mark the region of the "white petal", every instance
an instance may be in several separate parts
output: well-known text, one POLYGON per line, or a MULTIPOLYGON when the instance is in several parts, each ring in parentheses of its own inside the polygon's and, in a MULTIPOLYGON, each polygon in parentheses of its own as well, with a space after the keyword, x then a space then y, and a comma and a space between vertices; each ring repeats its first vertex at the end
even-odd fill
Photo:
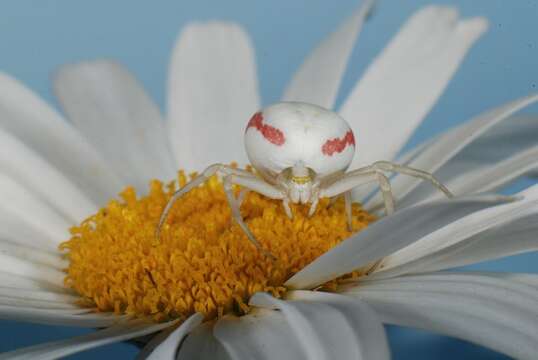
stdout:
POLYGON ((44 290, 55 293, 60 294, 64 294, 73 292, 71 290, 63 287, 56 286, 44 281, 36 279, 33 279, 0 271, 0 286, 5 287, 27 290, 32 291, 40 291, 44 290))
POLYGON ((97 209, 96 205, 85 196, 82 191, 50 164, 43 159, 39 154, 35 152, 11 135, 0 129, 0 142, 4 150, 0 152, 0 173, 11 178, 26 189, 30 193, 37 195, 60 212, 66 219, 70 219, 77 222, 85 218, 97 209))
POLYGON ((538 289, 523 282, 519 281, 511 281, 510 277, 497 276, 498 273, 487 274, 489 272, 434 272, 415 275, 400 276, 396 278, 377 280, 373 280, 368 278, 363 281, 357 280, 343 285, 341 289, 343 293, 350 291, 357 293, 368 291, 414 291, 418 289, 441 293, 445 293, 449 295, 463 294, 464 295, 470 290, 475 291, 477 295, 489 296, 492 300, 509 304, 513 307, 526 310, 537 311, 536 306, 538 299, 538 289), (516 296, 512 299, 498 295, 504 293, 511 293, 522 296, 516 296))
POLYGON ((316 47, 297 71, 288 85, 283 96, 283 101, 300 101, 315 104, 329 109, 333 108, 343 75, 356 40, 362 28, 364 22, 371 10, 375 2, 374 0, 365 0, 353 15, 316 47))
MULTIPOLYGON (((515 115, 491 127, 464 148, 438 170, 436 172, 436 177, 453 191, 459 194, 497 189, 524 174, 531 174, 533 169, 537 168, 535 152, 538 148, 538 116, 515 115)), ((415 203, 421 199, 431 198, 438 195, 429 187, 422 183, 412 191, 405 199, 405 203, 415 203)))
MULTIPOLYGON (((495 191, 514 180, 534 169, 538 169, 538 145, 516 154, 509 158, 494 164, 482 166, 475 165, 474 170, 469 170, 452 177, 450 180, 445 180, 441 175, 437 178, 454 193, 460 196, 474 193, 495 191)), ((405 207, 406 205, 415 204, 440 198, 438 191, 432 191, 432 187, 424 186, 427 184, 421 184, 406 197, 399 205, 405 207)))
POLYGON ((34 263, 54 268, 58 270, 62 270, 68 267, 69 262, 65 259, 57 252, 48 251, 17 244, 8 241, 0 240, 0 253, 12 256, 34 263))
POLYGON ((187 319, 176 329, 167 336, 163 341, 158 344, 154 344, 150 341, 146 347, 141 352, 136 359, 165 360, 175 360, 180 345, 183 339, 195 328, 203 321, 203 315, 198 312, 187 319))
POLYGON ((91 312, 93 309, 86 309, 82 308, 79 310, 40 309, 23 307, 0 305, 0 318, 6 320, 21 321, 49 325, 58 325, 67 326, 86 327, 93 328, 110 326, 123 320, 127 319, 127 316, 120 316, 109 313, 101 313, 91 312))
MULTIPOLYGON (((512 114, 516 112, 538 100, 538 94, 534 94, 514 101, 486 112, 451 130, 442 135, 434 142, 407 164, 410 166, 433 173, 475 139, 497 123, 507 118, 512 114)), ((397 199, 401 199, 421 183, 421 180, 406 176, 396 176, 392 182, 393 191, 397 199)), ((366 203, 366 208, 370 208, 375 207, 382 203, 382 199, 379 194, 366 203)))
POLYGON ((13 297, 0 296, 0 305, 4 305, 19 308, 49 309, 54 310, 54 309, 65 310, 73 310, 77 312, 80 311, 80 306, 72 304, 42 300, 13 298, 13 297))
MULTIPOLYGON (((172 327, 163 330, 155 335, 150 337, 148 342, 145 338, 140 342, 145 344, 141 351, 136 355, 136 360, 145 360, 157 346, 163 342, 175 329, 172 327)), ((178 352, 178 345, 176 345, 175 351, 178 352)))
POLYGON ((95 310, 97 309, 83 307, 59 308, 48 308, 40 306, 29 305, 0 304, 0 318, 4 319, 22 321, 28 321, 36 323, 43 323, 47 324, 49 322, 40 321, 40 319, 45 319, 49 318, 53 319, 52 321, 61 320, 66 317, 71 318, 90 319, 94 318, 93 315, 96 315, 95 310))
POLYGON ((12 274, 32 279, 34 279, 46 282, 54 286, 62 287, 65 276, 64 272, 56 269, 29 261, 16 257, 0 253, 0 271, 8 274, 12 274))
POLYGON ((383 262, 383 267, 373 274, 370 278, 378 278, 392 277, 402 274, 429 271, 467 264, 474 260, 486 260, 483 256, 487 254, 494 257, 510 255, 526 250, 528 251, 538 247, 538 240, 533 243, 529 237, 535 227, 527 228, 535 222, 538 227, 538 184, 519 194, 525 198, 516 202, 482 210, 455 221, 386 257, 383 262), (521 221, 513 222, 522 218, 523 224, 521 221), (522 225, 527 222, 527 226, 522 225))
POLYGON ((172 56, 169 75, 168 114, 168 133, 179 168, 198 171, 213 163, 219 162, 228 163, 235 160, 241 164, 246 163, 246 156, 243 147, 243 132, 249 119, 260 105, 253 47, 246 33, 237 24, 220 22, 190 24, 181 32, 172 56))
POLYGON ((390 355, 384 328, 375 312, 365 303, 343 296, 337 294, 314 291, 292 291, 287 294, 287 299, 299 300, 324 303, 340 309, 354 328, 356 337, 360 343, 360 349, 362 358, 367 359, 389 359, 390 355))
POLYGON ((71 225, 67 220, 56 212, 47 204, 10 178, 0 174, 0 198, 2 198, 0 205, 0 214, 8 213, 8 218, 15 218, 27 223, 32 227, 44 233, 45 236, 55 241, 56 245, 63 241, 68 239, 69 235, 68 229, 71 225))
POLYGON ((530 274, 518 273, 520 274, 512 273, 500 273, 500 276, 510 280, 512 280, 524 283, 538 289, 538 274, 530 274))
POLYGON ((381 219, 322 255, 293 276, 284 285, 298 289, 313 288, 337 277, 351 272, 392 253, 451 223, 462 217, 477 211, 506 202, 507 198, 493 195, 483 195, 474 197, 462 198, 429 203, 401 210, 390 216, 381 219))
POLYGON ((175 175, 174 166, 166 138, 163 121, 157 107, 134 77, 123 66, 111 61, 100 60, 64 66, 58 72, 54 80, 54 88, 57 96, 68 117, 82 132, 87 138, 114 167, 126 183, 134 186, 138 189, 146 189, 150 179, 156 178, 173 179, 175 175))
POLYGON ((449 174, 459 167, 461 163, 468 164, 472 164, 476 167, 493 164, 508 159, 519 153, 538 145, 538 116, 520 114, 512 116, 490 128, 463 149, 439 170, 439 174, 449 174))
POLYGON ((249 314, 241 317, 227 316, 219 320, 215 326, 214 333, 215 337, 220 341, 234 360, 247 359, 267 360, 272 359, 289 359, 304 360, 308 359, 307 354, 297 339, 297 335, 292 329, 285 317, 280 311, 269 310, 265 309, 254 308, 249 314))
POLYGON ((381 333, 382 338, 372 344, 367 344, 378 350, 374 359, 389 359, 386 341, 381 325, 375 316, 361 320, 365 322, 360 327, 357 319, 350 316, 350 312, 364 310, 365 308, 352 301, 346 301, 342 299, 335 300, 339 295, 333 295, 332 299, 328 296, 304 295, 305 300, 295 300, 285 301, 277 299, 265 293, 256 293, 248 304, 260 307, 279 309, 286 318, 298 341, 302 346, 307 355, 306 359, 366 359, 365 354, 372 354, 371 349, 366 349, 359 336, 365 331, 362 326, 373 325, 373 331, 381 333))
POLYGON ((103 204, 120 189, 121 183, 109 165, 85 139, 51 107, 43 101, 30 90, 16 80, 5 74, 0 73, 0 127, 9 133, 15 136, 28 147, 39 154, 71 181, 94 201, 99 204, 103 204))
POLYGON ((44 360, 51 359, 55 359, 97 347, 142 336, 158 331, 171 325, 170 323, 153 324, 136 320, 134 321, 125 323, 84 335, 64 340, 37 345, 6 353, 0 354, 0 360, 29 359, 39 359, 44 360))
POLYGON ((355 296, 371 305, 386 323, 415 327, 457 337, 485 346, 519 359, 534 359, 538 349, 538 290, 521 283, 488 277, 471 276, 452 274, 435 274, 369 282, 364 287, 359 284, 344 291, 345 294, 355 296))
POLYGON ((32 289, 25 289, 10 287, 5 286, 3 283, 0 287, 0 296, 16 299, 41 300, 51 302, 61 303, 68 304, 73 304, 77 303, 80 299, 80 297, 76 295, 72 295, 65 293, 60 293, 51 291, 32 289))
POLYGON ((524 273, 497 272, 483 271, 458 271, 458 274, 476 275, 493 277, 494 278, 503 279, 522 283, 530 286, 538 290, 538 274, 524 273))
POLYGON ((363 77, 343 105, 340 111, 341 115, 350 122, 357 138, 358 151, 351 168, 369 164, 377 160, 392 160, 436 102, 471 46, 483 34, 487 27, 487 21, 483 18, 474 18, 467 20, 459 20, 455 9, 441 6, 427 6, 413 15, 367 70, 363 77))
MULTIPOLYGON (((403 265, 401 269, 394 269, 394 271, 417 272, 432 271, 452 268, 504 257, 526 252, 538 251, 538 241, 536 235, 538 232, 538 217, 535 213, 534 215, 524 217, 508 224, 486 231, 430 254, 408 264, 403 265)), ((380 273, 379 276, 390 276, 392 272, 390 270, 385 274, 380 273)))
POLYGON ((190 360, 194 359, 201 360, 231 360, 233 359, 227 352, 221 343, 217 340, 213 334, 213 323, 205 322, 193 330, 187 337, 181 345, 177 358, 179 360, 190 360))
MULTIPOLYGON (((30 211, 28 214, 23 207, 17 211, 13 208, 13 204, 22 204, 17 199, 17 203, 8 204, 4 204, 12 207, 11 211, 7 210, 0 205, 0 239, 23 245, 54 252, 58 251, 58 242, 59 238, 52 238, 57 234, 61 234, 62 239, 69 235, 65 228, 58 227, 53 224, 46 224, 42 221, 37 222, 33 214, 35 214, 35 206, 30 206, 30 211), (39 229, 40 226, 49 229, 49 231, 44 231, 39 229), (34 225, 30 224, 34 221, 34 225)), ((54 213, 54 211, 45 205, 48 213, 54 213)), ((67 223, 62 219, 60 223, 67 223)), ((29 205, 33 205, 37 203, 33 202, 29 205)), ((37 202, 42 204, 38 199, 37 202)))

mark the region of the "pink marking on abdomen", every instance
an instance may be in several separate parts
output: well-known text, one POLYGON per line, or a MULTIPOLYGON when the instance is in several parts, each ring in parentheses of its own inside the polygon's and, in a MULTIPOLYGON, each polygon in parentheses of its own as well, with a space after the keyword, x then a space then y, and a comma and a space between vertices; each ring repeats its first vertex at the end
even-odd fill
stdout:
POLYGON ((258 112, 253 115, 248 124, 246 130, 252 127, 260 131, 263 137, 275 145, 280 146, 284 144, 285 140, 284 135, 282 131, 272 126, 263 123, 263 116, 261 112, 258 112))
POLYGON ((355 141, 353 133, 350 129, 341 139, 339 138, 330 139, 325 142, 322 147, 322 153, 328 156, 332 156, 335 153, 339 153, 343 152, 348 145, 352 145, 355 146, 355 141))

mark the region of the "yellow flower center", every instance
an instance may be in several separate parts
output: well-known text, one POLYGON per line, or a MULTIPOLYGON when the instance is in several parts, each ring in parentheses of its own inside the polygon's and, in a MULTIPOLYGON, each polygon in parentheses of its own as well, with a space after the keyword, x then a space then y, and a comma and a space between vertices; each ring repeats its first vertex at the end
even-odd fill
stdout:
MULTIPOLYGON (((308 208, 304 206, 293 206, 293 219, 287 218, 280 201, 271 200, 252 192, 247 195, 240 210, 244 220, 262 246, 276 257, 276 262, 265 256, 253 246, 238 225, 234 222, 220 181, 214 176, 204 185, 194 189, 176 203, 170 213, 158 240, 155 236, 156 227, 163 209, 175 189, 174 182, 165 187, 158 181, 152 180, 148 196, 139 197, 131 186, 121 193, 121 200, 111 200, 106 207, 71 230, 72 238, 61 245, 70 261, 65 283, 81 295, 84 305, 96 307, 100 311, 113 311, 118 314, 130 314, 138 316, 150 316, 156 321, 186 317, 195 312, 201 312, 209 319, 228 313, 240 314, 248 311, 247 303, 250 296, 259 291, 269 292, 279 298, 287 291, 283 284, 288 278, 352 234, 348 231, 343 201, 330 204, 328 199, 323 199, 313 217, 307 217, 308 208)), ((374 216, 361 209, 360 205, 353 204, 353 231, 359 231, 375 220, 374 216)), ((183 187, 188 178, 180 171, 179 184, 183 187)))

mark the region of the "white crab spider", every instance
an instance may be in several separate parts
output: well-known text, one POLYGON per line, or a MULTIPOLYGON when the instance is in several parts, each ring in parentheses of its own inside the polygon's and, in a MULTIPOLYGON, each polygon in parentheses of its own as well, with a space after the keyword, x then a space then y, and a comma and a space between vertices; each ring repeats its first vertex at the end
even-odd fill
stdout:
POLYGON ((297 102, 280 102, 272 105, 254 114, 247 125, 244 136, 246 153, 257 174, 221 164, 212 165, 174 194, 164 209, 157 228, 157 238, 174 202, 183 195, 215 174, 222 176, 223 184, 233 217, 256 247, 267 255, 273 257, 262 248, 241 217, 240 206, 247 191, 254 191, 269 198, 281 200, 288 218, 293 216, 289 203, 310 204, 309 217, 315 212, 319 199, 324 197, 333 198, 344 194, 348 227, 351 227, 351 189, 372 182, 378 182, 385 204, 386 215, 393 213, 395 207, 390 183, 385 172, 396 172, 428 180, 448 197, 452 197, 451 192, 429 173, 416 169, 386 161, 379 161, 346 173, 355 152, 355 141, 353 133, 348 123, 336 113, 315 105, 297 102), (232 188, 234 184, 242 186, 243 190, 237 199, 234 195, 232 188))

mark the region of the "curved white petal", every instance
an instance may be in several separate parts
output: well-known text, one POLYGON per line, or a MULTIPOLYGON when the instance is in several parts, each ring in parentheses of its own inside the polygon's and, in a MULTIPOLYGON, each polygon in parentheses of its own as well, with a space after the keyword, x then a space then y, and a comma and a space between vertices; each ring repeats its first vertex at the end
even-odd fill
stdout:
POLYGON ((0 173, 0 198, 3 200, 0 203, 0 215, 5 215, 6 223, 12 225, 28 223, 31 230, 35 229, 43 233, 45 237, 51 239, 57 245, 62 241, 68 239, 69 235, 68 229, 71 225, 68 220, 60 215, 53 209, 14 180, 5 176, 0 173))
POLYGON ((0 270, 0 286, 10 288, 26 290, 31 291, 45 291, 52 292, 58 294, 69 294, 73 291, 62 286, 61 287, 53 285, 48 282, 43 281, 38 279, 34 279, 10 273, 2 272, 0 270))
POLYGON ((538 289, 538 274, 518 273, 498 273, 498 276, 511 280, 521 282, 534 287, 534 288, 538 289))
POLYGON ((400 31, 374 61, 342 106, 340 113, 351 125, 356 135, 358 151, 351 168, 369 164, 378 160, 392 160, 438 99, 469 49, 487 28, 487 21, 483 18, 475 18, 459 21, 456 9, 442 6, 429 6, 420 10, 405 23, 400 31))
MULTIPOLYGON (((137 355, 135 359, 138 360, 145 360, 152 352, 160 344, 175 330, 172 326, 168 328, 161 331, 157 334, 149 338, 149 341, 146 341, 147 339, 142 340, 141 343, 145 343, 145 344, 141 351, 137 355)), ((179 344, 176 344, 175 350, 177 354, 179 348, 179 344)))
POLYGON ((96 211, 97 207, 92 201, 87 198, 81 190, 38 154, 17 139, 0 128, 0 143, 4 149, 0 153, 0 174, 3 178, 8 177, 16 181, 19 187, 24 187, 29 194, 34 194, 45 200, 48 204, 56 209, 67 219, 77 222, 85 218, 90 214, 96 211))
POLYGON ((534 115, 521 114, 517 114, 495 125, 487 130, 464 148, 437 171, 438 175, 441 179, 445 178, 449 178, 451 174, 460 175, 461 173, 460 169, 467 170, 472 167, 480 167, 497 163, 513 157, 521 153, 538 145, 538 116, 534 115))
POLYGON ((107 327, 125 320, 128 316, 120 316, 109 313, 100 313, 92 312, 93 309, 89 309, 81 308, 80 310, 48 309, 40 309, 28 307, 21 307, 4 305, 0 305, 0 319, 28 322, 49 325, 57 325, 94 328, 101 327, 107 327))
MULTIPOLYGON (((260 307, 280 310, 287 320, 297 340, 302 346, 307 359, 389 359, 389 354, 383 329, 378 319, 362 305, 335 294, 330 295, 312 294, 297 294, 291 298, 298 298, 302 300, 279 300, 265 293, 256 293, 248 304, 260 307), (369 325, 372 331, 381 336, 373 343, 365 344, 361 336, 369 325), (351 315, 354 311, 358 314, 368 315, 360 320, 355 316, 351 315), (372 358, 365 356, 375 354, 372 358)), ((243 360, 249 357, 238 357, 243 360)))
POLYGON ((80 311, 80 306, 73 304, 52 301, 31 299, 25 299, 9 297, 5 296, 0 296, 0 305, 13 306, 11 307, 20 308, 48 309, 55 310, 55 309, 62 310, 71 310, 76 312, 80 311))
MULTIPOLYGON (((538 146, 535 146, 518 153, 509 158, 494 164, 481 166, 475 165, 474 170, 469 170, 452 177, 450 180, 445 180, 441 175, 437 178, 454 193, 460 196, 474 193, 495 191, 521 176, 535 169, 538 169, 538 146)), ((404 207, 411 204, 415 204, 440 198, 438 191, 432 191, 431 187, 425 186, 427 184, 421 184, 406 197, 407 198, 399 204, 404 207)))
MULTIPOLYGON (((511 102, 481 114, 467 122, 444 133, 434 142, 409 162, 408 165, 431 173, 434 173, 463 149, 474 140, 493 126, 516 112, 538 100, 538 94, 534 94, 511 102)), ((392 182, 393 191, 397 199, 402 199, 421 183, 421 180, 407 176, 396 176, 392 182)), ((365 204, 365 208, 371 208, 382 204, 382 197, 378 194, 365 204)))
POLYGON ((229 316, 219 320, 215 326, 214 335, 227 350, 230 355, 234 360, 251 359, 263 360, 276 359, 289 359, 304 360, 308 359, 306 352, 298 341, 297 336, 288 323, 284 315, 278 311, 264 309, 254 308, 252 312, 247 315, 239 317, 229 316))
POLYGON ((447 269, 462 266, 473 264, 480 262, 504 257, 526 252, 538 251, 538 240, 536 236, 538 232, 538 215, 534 214, 500 226, 478 234, 469 238, 438 250, 414 261, 404 264, 400 267, 389 270, 385 273, 379 273, 379 277, 391 276, 395 273, 415 273, 447 269))
POLYGON ((10 287, 5 285, 0 282, 0 296, 16 299, 40 300, 44 301, 68 304, 75 304, 80 300, 80 296, 64 293, 60 293, 46 290, 42 289, 39 290, 35 289, 30 289, 18 288, 10 287))
POLYGON ((506 197, 489 195, 480 196, 433 202, 401 210, 390 216, 381 219, 355 235, 349 238, 315 260, 289 279, 284 285, 298 289, 313 288, 337 277, 351 272, 392 253, 465 216, 474 212, 506 202, 506 197))
POLYGON ((473 276, 453 274, 434 274, 430 275, 411 276, 394 279, 368 282, 365 286, 358 284, 344 290, 343 294, 355 296, 373 307, 385 323, 416 327, 464 339, 493 349, 519 359, 534 359, 538 349, 538 291, 532 287, 515 281, 510 281, 483 276, 473 276))
MULTIPOLYGON (((16 80, 6 74, 0 73, 0 128, 15 136, 29 148, 38 153, 87 195, 90 199, 99 204, 104 203, 120 189, 121 183, 110 166, 86 140, 50 106, 30 90, 16 80)), ((19 166, 29 166, 24 163, 20 163, 19 166)))
POLYGON ((28 222, 36 219, 31 217, 34 209, 29 213, 24 212, 18 214, 13 209, 7 210, 0 205, 0 239, 25 246, 52 252, 58 252, 58 238, 52 238, 50 234, 62 234, 62 238, 68 235, 66 229, 58 228, 46 225, 41 227, 51 227, 48 233, 39 229, 40 224, 34 225, 28 222), (28 219, 25 222, 24 218, 28 219))
POLYGON ((168 133, 178 166, 189 171, 200 170, 213 163, 219 162, 228 163, 236 161, 243 165, 247 161, 243 146, 243 132, 250 117, 260 107, 254 52, 247 34, 237 24, 221 22, 191 23, 180 34, 170 63, 168 94, 168 133))
POLYGON ((384 258, 382 268, 372 274, 370 278, 381 278, 392 277, 403 274, 429 271, 467 264, 472 260, 486 260, 485 255, 500 257, 514 254, 525 250, 529 251, 538 248, 538 239, 532 243, 533 228, 538 227, 538 184, 519 194, 524 199, 473 213, 431 233, 406 247, 384 258))
POLYGON ((287 294, 287 299, 324 303, 339 309, 353 326, 356 337, 360 344, 360 351, 363 359, 390 359, 390 354, 385 331, 378 317, 373 310, 367 304, 345 296, 339 296, 338 294, 312 291, 292 291, 287 294))
POLYGON ((375 0, 364 0, 359 8, 335 32, 331 34, 318 45, 306 59, 292 78, 285 91, 282 100, 287 101, 300 101, 318 105, 332 110, 340 85, 341 81, 354 45, 365 21, 374 6, 375 0))
MULTIPOLYGON (((536 163, 538 147, 538 117, 524 114, 511 117, 493 126, 465 147, 436 172, 436 177, 457 194, 497 189, 524 174, 532 174, 537 167, 536 163)), ((423 199, 429 199, 437 195, 432 189, 425 184, 421 184, 406 197, 405 203, 415 203, 423 199)))
POLYGON ((12 256, 34 263, 46 266, 60 270, 66 269, 70 263, 57 252, 42 250, 34 247, 30 247, 7 241, 1 240, 0 238, 0 254, 4 254, 12 256))
POLYGON ((180 345, 183 339, 195 328, 203 321, 203 314, 197 313, 186 319, 177 329, 166 335, 169 335, 158 344, 150 342, 141 352, 136 359, 165 360, 175 360, 180 345))
POLYGON ((193 330, 182 343, 178 353, 177 360, 189 360, 193 359, 202 360, 231 360, 233 359, 227 352, 223 345, 214 337, 213 330, 214 323, 205 322, 193 330))
MULTIPOLYGON (((78 318, 87 317, 91 318, 95 313, 96 309, 92 308, 79 307, 61 308, 48 308, 32 305, 14 305, 2 304, 0 307, 0 318, 5 319, 13 319, 18 313, 18 321, 28 321, 27 316, 32 316, 30 322, 39 323, 39 319, 42 317, 49 317, 55 320, 60 320, 65 316, 78 318)), ((51 324, 55 324, 53 321, 51 324)))
POLYGON ((483 276, 487 276, 495 278, 508 280, 525 284, 532 287, 538 291, 538 274, 528 273, 519 273, 501 272, 479 271, 458 271, 458 274, 476 275, 483 276))
POLYGON ((146 335, 158 331, 171 325, 171 323, 167 323, 153 324, 136 320, 131 321, 102 330, 96 331, 92 333, 64 340, 47 343, 24 348, 10 352, 0 354, 0 360, 31 359, 40 359, 42 360, 55 359, 97 347, 146 335))
POLYGON ((139 189, 147 189, 149 180, 156 178, 175 179, 175 171, 161 116, 157 107, 134 77, 123 66, 111 61, 99 60, 95 61, 63 66, 57 73, 54 80, 54 90, 67 116, 95 147, 113 166, 126 184, 132 185, 139 189))
POLYGON ((32 279, 34 279, 46 282, 54 286, 63 287, 63 283, 65 276, 65 272, 44 265, 38 264, 13 256, 0 253, 0 272, 16 275, 32 279))

